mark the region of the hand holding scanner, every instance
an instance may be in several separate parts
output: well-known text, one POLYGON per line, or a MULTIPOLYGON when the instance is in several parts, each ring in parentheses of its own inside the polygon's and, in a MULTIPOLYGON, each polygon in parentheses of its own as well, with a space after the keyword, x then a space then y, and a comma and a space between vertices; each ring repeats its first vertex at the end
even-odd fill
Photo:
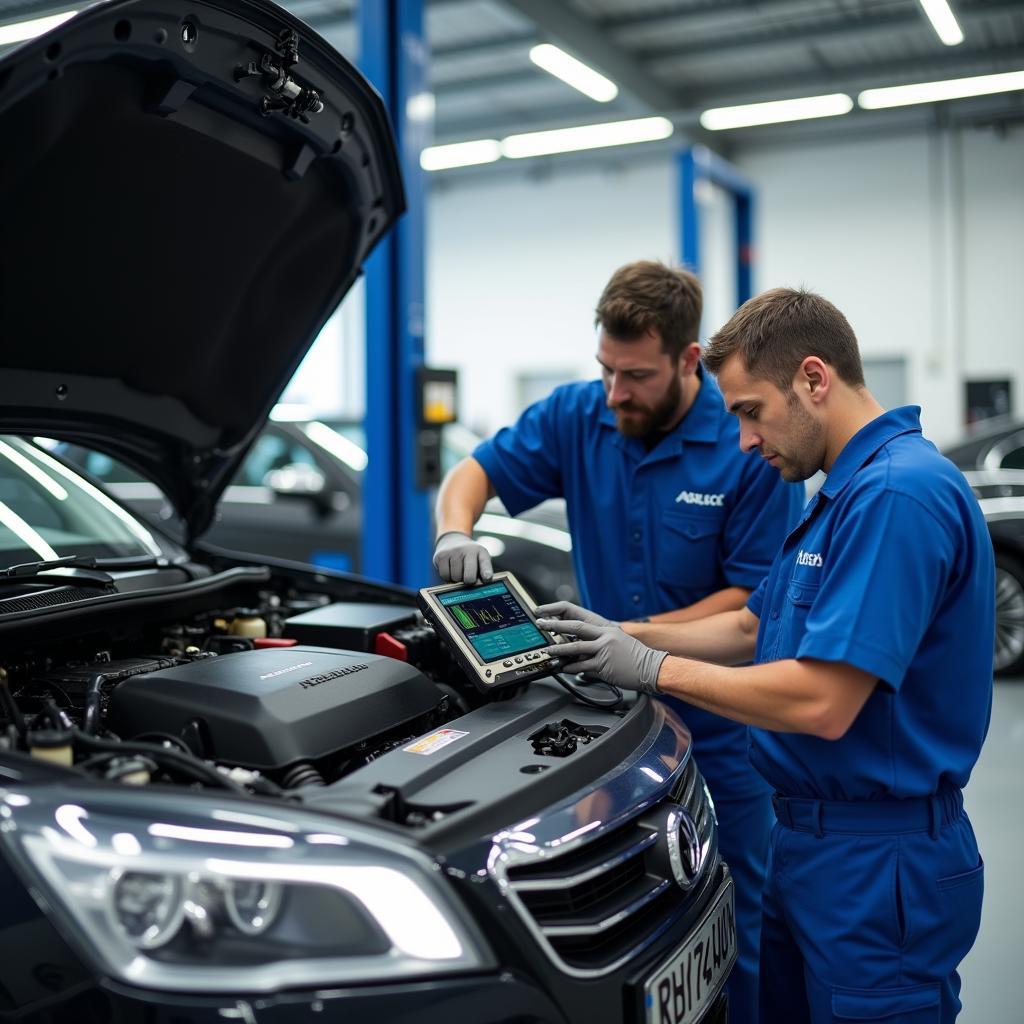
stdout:
POLYGON ((535 606, 511 572, 498 572, 485 584, 470 586, 460 583, 424 588, 419 591, 419 602, 424 614, 450 646, 460 665, 481 691, 485 692, 549 675, 560 667, 561 662, 548 654, 547 647, 563 641, 560 635, 540 628, 536 623, 535 606))

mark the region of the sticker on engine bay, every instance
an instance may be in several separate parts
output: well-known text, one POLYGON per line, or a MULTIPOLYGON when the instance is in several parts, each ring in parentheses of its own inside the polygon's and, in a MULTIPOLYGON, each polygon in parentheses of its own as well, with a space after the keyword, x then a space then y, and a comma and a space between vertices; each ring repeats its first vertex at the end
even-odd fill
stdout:
POLYGON ((424 755, 432 755, 442 748, 469 734, 469 732, 451 729, 442 729, 419 739, 402 749, 407 752, 424 755))

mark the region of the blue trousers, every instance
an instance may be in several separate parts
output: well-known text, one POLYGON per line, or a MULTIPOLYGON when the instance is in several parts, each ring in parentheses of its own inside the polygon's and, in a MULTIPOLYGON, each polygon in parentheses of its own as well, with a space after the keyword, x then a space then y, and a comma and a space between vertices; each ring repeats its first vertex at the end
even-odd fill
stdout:
POLYGON ((835 804, 811 800, 777 801, 779 820, 772 830, 761 936, 760 1024, 823 1024, 835 1021, 883 1021, 887 1024, 949 1024, 961 1009, 958 966, 975 941, 980 923, 984 866, 958 790, 927 800, 835 804))
POLYGON ((701 760, 698 752, 698 763, 713 798, 719 825, 719 848, 731 871, 735 882, 736 922, 738 958, 728 982, 730 1021, 739 1024, 758 1024, 758 964, 762 908, 761 897, 765 876, 770 832, 775 819, 770 802, 770 789, 759 787, 760 777, 751 769, 751 781, 759 788, 735 796, 735 764, 730 771, 732 785, 716 785, 716 759, 701 760))

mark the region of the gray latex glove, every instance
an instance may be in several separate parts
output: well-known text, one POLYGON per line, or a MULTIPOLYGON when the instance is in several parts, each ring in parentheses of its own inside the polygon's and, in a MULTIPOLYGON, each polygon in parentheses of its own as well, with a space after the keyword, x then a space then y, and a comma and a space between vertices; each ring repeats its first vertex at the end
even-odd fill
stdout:
POLYGON ((437 541, 433 557, 433 564, 441 578, 449 582, 461 582, 472 584, 490 581, 494 575, 490 554, 484 546, 461 531, 450 531, 441 535, 437 541))
POLYGON ((562 659, 562 672, 587 672, 605 681, 626 689, 652 694, 658 693, 657 680, 660 667, 668 652, 654 650, 627 634, 618 625, 598 625, 578 620, 548 619, 537 619, 539 627, 577 638, 573 641, 553 645, 547 649, 551 657, 562 659))
POLYGON ((536 613, 538 617, 564 619, 581 621, 592 625, 607 626, 616 626, 621 625, 616 621, 607 619, 594 612, 567 601, 559 601, 537 606, 536 613))

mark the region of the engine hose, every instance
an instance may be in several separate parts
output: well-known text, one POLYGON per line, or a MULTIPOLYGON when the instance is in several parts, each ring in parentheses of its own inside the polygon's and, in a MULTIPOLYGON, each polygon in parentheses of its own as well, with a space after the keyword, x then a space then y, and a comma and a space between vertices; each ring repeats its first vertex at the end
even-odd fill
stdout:
POLYGON ((286 772, 281 784, 284 789, 294 789, 310 785, 326 786, 326 782, 318 770, 311 763, 303 762, 295 765, 286 772))
POLYGON ((147 743, 136 743, 102 739, 88 734, 81 730, 73 730, 73 741, 75 745, 89 751, 147 755, 163 767, 183 772, 210 785, 215 785, 229 790, 238 795, 248 797, 249 793, 244 787, 198 758, 169 748, 147 743))
POLYGON ((96 734, 101 710, 101 689, 107 677, 103 672, 92 677, 87 686, 87 691, 85 711, 82 727, 83 732, 91 736, 96 734))

